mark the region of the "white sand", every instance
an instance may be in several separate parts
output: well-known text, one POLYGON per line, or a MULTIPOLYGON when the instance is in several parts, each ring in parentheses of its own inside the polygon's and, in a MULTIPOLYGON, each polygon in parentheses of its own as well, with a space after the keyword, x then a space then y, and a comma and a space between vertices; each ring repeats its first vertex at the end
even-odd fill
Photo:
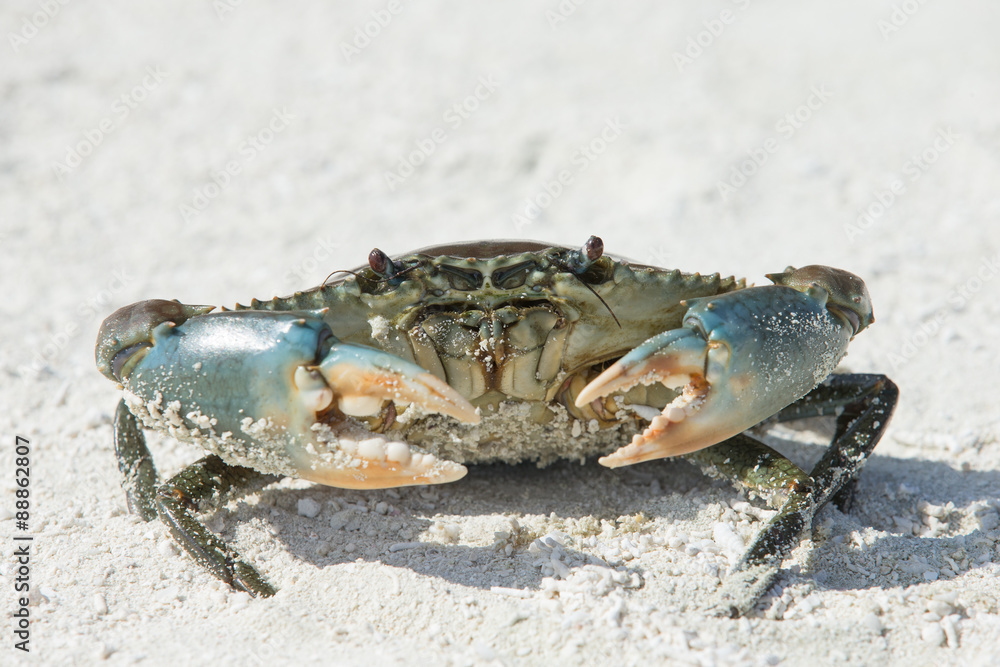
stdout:
MULTIPOLYGON (((137 7, 134 2, 4 2, 0 129, 0 242, 5 296, 0 319, 2 617, 13 609, 13 444, 16 433, 31 439, 32 659, 42 664, 261 664, 283 661, 354 664, 686 664, 797 664, 990 665, 1000 655, 998 372, 1000 257, 1000 57, 996 3, 839 2, 806 9, 795 3, 628 3, 618 10, 587 2, 551 26, 557 3, 407 3, 348 64, 341 45, 387 3, 239 4, 219 19, 224 0, 137 7), (333 270, 362 264, 373 245, 394 254, 432 243, 487 237, 526 237, 577 245, 592 233, 602 236, 609 251, 667 267, 741 274, 754 281, 789 264, 823 263, 850 269, 868 280, 878 322, 854 342, 846 366, 893 376, 903 393, 892 427, 863 474, 854 512, 822 511, 812 543, 796 552, 779 584, 746 620, 707 618, 704 609, 739 544, 758 524, 753 509, 726 486, 708 481, 687 464, 659 462, 611 473, 595 464, 479 471, 449 487, 358 493, 289 481, 226 507, 207 519, 281 589, 271 600, 231 592, 175 550, 163 526, 128 517, 113 453, 110 420, 119 393, 93 369, 93 342, 101 319, 121 305, 152 297, 225 305, 311 286, 333 270), (496 531, 510 531, 510 517, 537 534, 564 533, 563 545, 494 549, 496 531), (185 222, 180 212, 231 160, 239 170, 196 216, 185 222), (384 174, 428 141, 435 151, 392 191, 384 174), (718 185, 749 157, 768 160, 724 199, 718 185), (858 226, 858 211, 889 198, 893 181, 900 181, 888 210, 858 226), (680 69, 674 60, 692 38, 708 46, 680 69), (603 133, 608 142, 592 162, 578 151, 603 133), (277 131, 260 150, 243 143, 272 124, 277 131), (571 180, 552 201, 543 195, 563 169, 571 180), (544 209, 530 220, 511 220, 539 195, 544 209), (477 109, 463 117, 451 108, 478 91, 477 109), (55 173, 71 149, 87 154, 66 173, 55 173)), ((200 455, 194 448, 151 437, 160 471, 170 475, 200 455)), ((820 434, 783 429, 775 442, 807 457, 816 456, 820 434)), ((6 619, 0 664, 18 658, 6 619)))

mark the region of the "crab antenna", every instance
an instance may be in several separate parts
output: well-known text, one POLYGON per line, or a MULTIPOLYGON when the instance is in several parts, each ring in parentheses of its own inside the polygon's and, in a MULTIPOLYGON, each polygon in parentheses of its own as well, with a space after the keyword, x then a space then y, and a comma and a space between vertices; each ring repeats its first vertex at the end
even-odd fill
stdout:
POLYGON ((592 286, 580 279, 580 281, 587 289, 591 291, 594 295, 605 307, 609 312, 620 329, 623 327, 617 317, 609 305, 596 291, 592 286))
POLYGON ((421 264, 415 264, 399 270, 383 279, 394 283, 395 284, 399 283, 401 278, 410 272, 418 268, 421 264))
POLYGON ((326 278, 322 281, 321 286, 325 286, 330 279, 332 277, 336 274, 341 273, 347 273, 356 277, 359 275, 355 272, 350 270, 335 270, 326 276, 326 278))

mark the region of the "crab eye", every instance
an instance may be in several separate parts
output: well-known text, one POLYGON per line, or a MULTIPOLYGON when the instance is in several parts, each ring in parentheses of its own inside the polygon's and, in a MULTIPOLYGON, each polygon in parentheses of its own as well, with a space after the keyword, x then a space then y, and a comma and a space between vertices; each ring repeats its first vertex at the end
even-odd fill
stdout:
POLYGON ((468 269, 463 269, 445 264, 441 264, 440 268, 448 277, 453 289, 464 291, 469 291, 476 290, 482 287, 483 281, 483 276, 479 271, 468 269))
POLYGON ((535 261, 527 261, 516 265, 497 270, 491 276, 491 281, 494 286, 503 289, 515 289, 521 287, 525 282, 529 273, 535 266, 535 261))
POLYGON ((387 254, 375 247, 370 253, 368 258, 370 267, 379 277, 386 278, 395 273, 395 267, 392 261, 387 254))
POLYGON ((604 245, 602 239, 599 237, 592 235, 587 241, 583 247, 583 251, 589 261, 592 262, 603 256, 604 245))
POLYGON ((111 365, 112 374, 120 383, 124 384, 124 380, 129 377, 136 364, 145 356, 145 350, 152 347, 152 343, 143 342, 134 344, 123 349, 116 353, 112 360, 111 365))

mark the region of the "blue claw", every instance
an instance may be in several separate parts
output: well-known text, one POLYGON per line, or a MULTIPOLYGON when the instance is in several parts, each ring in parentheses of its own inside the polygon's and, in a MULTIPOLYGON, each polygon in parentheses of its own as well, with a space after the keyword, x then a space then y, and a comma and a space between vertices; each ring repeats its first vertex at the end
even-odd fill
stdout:
POLYGON ((644 432, 636 435, 630 443, 600 461, 611 468, 691 452, 716 444, 764 420, 807 393, 830 374, 846 352, 848 343, 859 328, 871 321, 870 303, 863 285, 844 279, 844 273, 823 267, 807 267, 796 273, 792 270, 778 277, 796 286, 777 285, 749 288, 714 297, 692 300, 681 328, 654 336, 621 358, 586 386, 576 398, 578 407, 616 391, 624 391, 635 385, 660 382, 671 388, 683 387, 681 395, 665 407, 644 432), (844 294, 837 286, 846 284, 854 291, 844 294), (816 275, 828 277, 827 282, 811 279, 816 275))
POLYGON ((263 472, 294 476, 340 487, 371 488, 450 481, 466 474, 463 466, 412 451, 406 443, 390 441, 349 422, 342 415, 376 414, 386 400, 417 404, 426 411, 449 415, 466 422, 480 421, 473 406, 448 385, 415 364, 375 349, 338 341, 323 320, 311 314, 252 311, 210 313, 181 311, 165 302, 146 302, 130 306, 131 312, 116 313, 118 348, 105 351, 105 366, 123 386, 129 407, 148 427, 165 430, 178 439, 197 442, 230 463, 252 467, 263 472), (325 439, 316 431, 326 429, 325 439))

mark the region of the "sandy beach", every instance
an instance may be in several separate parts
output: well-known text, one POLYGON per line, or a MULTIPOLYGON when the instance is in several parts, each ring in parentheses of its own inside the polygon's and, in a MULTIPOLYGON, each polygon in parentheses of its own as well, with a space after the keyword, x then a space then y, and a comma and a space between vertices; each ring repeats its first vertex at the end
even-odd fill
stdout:
MULTIPOLYGON (((0 9, 7 44, 0 51, 0 273, 6 294, 0 309, 0 491, 2 664, 673 665, 996 665, 1000 659, 1000 353, 1000 59, 995 2, 846 1, 814 8, 782 0, 608 6, 578 1, 475 3, 374 0, 326 5, 197 0, 155 5, 77 0, 18 0, 0 9), (902 392, 892 424, 862 473, 853 510, 823 509, 771 592, 743 619, 716 618, 708 608, 729 568, 769 514, 761 504, 673 459, 608 471, 594 461, 479 468, 452 485, 354 492, 288 479, 204 513, 205 524, 235 546, 280 591, 267 600, 232 591, 181 553, 162 524, 129 516, 115 458, 111 422, 121 392, 94 369, 94 344, 101 321, 119 307, 150 297, 228 306, 313 287, 333 271, 361 266, 374 246, 394 255, 427 245, 486 238, 525 238, 578 247, 592 234, 602 237, 607 252, 657 266, 743 277, 756 284, 790 265, 835 265, 865 278, 877 321, 852 342, 844 369, 890 375, 902 392), (17 649, 18 550, 30 535, 29 654, 17 649), (17 455, 18 436, 30 450, 28 530, 19 527, 17 455)), ((829 422, 769 430, 766 440, 796 461, 813 462, 831 435, 829 422)), ((198 448, 149 433, 157 467, 167 477, 203 455, 198 448)))

